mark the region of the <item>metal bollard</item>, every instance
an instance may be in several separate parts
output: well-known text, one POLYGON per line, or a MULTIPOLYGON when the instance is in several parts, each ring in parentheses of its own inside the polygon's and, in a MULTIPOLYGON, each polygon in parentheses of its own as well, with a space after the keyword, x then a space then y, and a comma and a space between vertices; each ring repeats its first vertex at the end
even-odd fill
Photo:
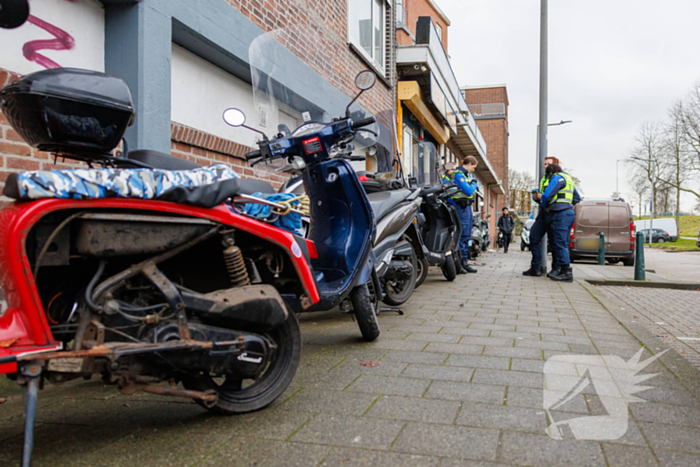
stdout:
POLYGON ((599 235, 600 240, 598 254, 598 265, 604 265, 605 263, 605 234, 602 232, 600 232, 599 235))
POLYGON ((635 269, 634 280, 638 280, 642 281, 645 280, 645 271, 644 248, 644 240, 643 235, 640 231, 636 233, 635 248, 635 269))

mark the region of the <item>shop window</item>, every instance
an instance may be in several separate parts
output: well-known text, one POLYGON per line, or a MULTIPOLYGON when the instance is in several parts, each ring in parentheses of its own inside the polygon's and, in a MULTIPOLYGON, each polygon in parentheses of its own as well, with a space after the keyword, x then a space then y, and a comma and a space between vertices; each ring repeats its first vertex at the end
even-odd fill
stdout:
POLYGON ((385 0, 348 0, 348 19, 349 41, 364 57, 378 68, 383 74, 385 69, 385 41, 386 36, 385 15, 386 5, 385 0))

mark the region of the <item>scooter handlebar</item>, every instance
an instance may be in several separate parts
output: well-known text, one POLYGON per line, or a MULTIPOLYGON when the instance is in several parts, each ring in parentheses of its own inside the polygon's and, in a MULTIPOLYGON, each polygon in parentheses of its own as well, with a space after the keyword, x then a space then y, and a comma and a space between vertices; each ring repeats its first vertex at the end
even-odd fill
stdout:
POLYGON ((377 121, 374 117, 366 117, 368 118, 361 119, 354 122, 353 122, 352 126, 353 130, 356 130, 365 126, 371 125, 377 121))

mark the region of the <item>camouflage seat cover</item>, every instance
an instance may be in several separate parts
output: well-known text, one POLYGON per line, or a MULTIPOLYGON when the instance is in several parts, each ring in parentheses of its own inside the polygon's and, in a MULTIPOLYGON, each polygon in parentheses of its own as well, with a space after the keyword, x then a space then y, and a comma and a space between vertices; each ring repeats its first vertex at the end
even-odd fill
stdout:
POLYGON ((168 201, 204 207, 212 207, 220 204, 228 198, 237 194, 249 194, 257 191, 268 192, 272 191, 272 187, 266 182, 242 179, 235 171, 225 165, 215 165, 189 170, 133 169, 121 169, 115 168, 42 171, 30 171, 9 175, 3 190, 4 195, 17 200, 34 200, 46 198, 77 199, 124 198, 133 198, 168 201))

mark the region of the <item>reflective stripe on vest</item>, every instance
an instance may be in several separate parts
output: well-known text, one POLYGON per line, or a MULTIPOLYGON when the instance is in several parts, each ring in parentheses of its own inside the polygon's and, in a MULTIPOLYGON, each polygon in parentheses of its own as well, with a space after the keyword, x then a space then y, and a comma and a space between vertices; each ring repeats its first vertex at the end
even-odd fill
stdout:
MULTIPOLYGON (((465 173, 458 170, 454 170, 451 176, 451 180, 453 183, 457 173, 463 173, 467 179, 467 183, 473 182, 474 178, 473 174, 469 173, 465 173)), ((474 199, 474 193, 470 196, 460 190, 458 193, 451 197, 453 199, 474 199)))
MULTIPOLYGON (((559 203, 573 204, 573 198, 575 186, 574 182, 570 175, 564 172, 560 172, 554 175, 560 175, 564 179, 566 183, 565 187, 558 191, 554 200, 550 200, 550 203, 554 202, 559 203)), ((540 193, 543 194, 546 190, 550 182, 550 178, 546 177, 541 180, 540 185, 540 193)))

